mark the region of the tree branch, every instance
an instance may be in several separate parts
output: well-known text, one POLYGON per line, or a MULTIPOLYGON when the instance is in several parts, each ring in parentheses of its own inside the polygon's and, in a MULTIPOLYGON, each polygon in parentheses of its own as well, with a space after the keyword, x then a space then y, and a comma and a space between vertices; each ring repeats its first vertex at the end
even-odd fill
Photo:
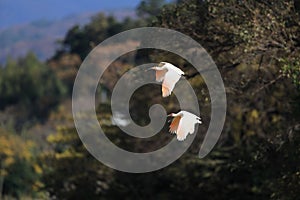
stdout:
POLYGON ((266 88, 275 83, 283 77, 283 74, 280 74, 280 75, 273 80, 272 80, 266 84, 264 84, 264 85, 253 92, 252 95, 254 95, 258 93, 262 90, 266 88))

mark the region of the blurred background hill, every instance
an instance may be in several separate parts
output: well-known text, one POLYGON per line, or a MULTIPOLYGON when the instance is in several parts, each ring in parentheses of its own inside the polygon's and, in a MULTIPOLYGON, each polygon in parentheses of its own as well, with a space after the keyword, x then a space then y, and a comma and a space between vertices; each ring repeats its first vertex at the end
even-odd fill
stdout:
MULTIPOLYGON (((13 22, 15 21, 7 22, 6 20, 0 21, 5 23, 0 24, 0 63, 4 64, 8 57, 13 58, 18 58, 26 55, 27 52, 31 51, 35 53, 39 59, 44 61, 52 56, 55 52, 59 39, 63 38, 67 32, 69 28, 75 25, 83 25, 89 22, 91 17, 97 13, 96 11, 90 11, 88 12, 82 12, 75 14, 70 14, 58 19, 58 17, 45 16, 45 18, 37 19, 33 21, 21 23, 22 16, 18 16, 20 17, 19 21, 13 22)), ((128 17, 135 18, 136 16, 134 8, 123 9, 119 9, 108 11, 102 11, 106 15, 110 15, 114 16, 118 20, 122 20, 128 17)), ((5 13, 5 9, 1 7, 0 11, 5 13)), ((28 9, 28 13, 31 13, 32 11, 28 9)), ((30 20, 31 18, 26 19, 30 20)))

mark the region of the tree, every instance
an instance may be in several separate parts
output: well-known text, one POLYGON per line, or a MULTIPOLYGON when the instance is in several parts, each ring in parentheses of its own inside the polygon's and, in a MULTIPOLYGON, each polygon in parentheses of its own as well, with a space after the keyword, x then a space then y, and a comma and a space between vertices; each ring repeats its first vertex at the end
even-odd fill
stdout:
MULTIPOLYGON (((197 153, 210 119, 210 103, 209 94, 201 77, 190 64, 172 53, 159 51, 146 51, 148 62, 170 61, 183 68, 198 97, 202 116, 204 123, 200 127, 195 142, 184 156, 169 166, 158 171, 145 174, 131 174, 113 171, 94 160, 84 148, 79 139, 73 126, 67 126, 68 122, 62 121, 63 126, 58 126, 55 134, 49 136, 48 141, 54 150, 41 155, 44 172, 43 177, 45 188, 53 198, 66 199, 88 198, 117 199, 121 198, 134 199, 181 199, 185 198, 194 199, 198 198, 207 199, 296 199, 299 195, 299 138, 300 124, 299 91, 296 87, 299 79, 299 17, 292 1, 277 0, 272 2, 264 1, 240 1, 236 0, 226 1, 213 0, 207 1, 185 0, 175 4, 169 4, 162 9, 153 25, 174 29, 189 35, 205 47, 216 62, 225 83, 228 101, 227 120, 219 143, 205 159, 198 159, 197 153)), ((132 139, 111 124, 111 107, 107 103, 98 105, 97 114, 102 128, 109 138, 120 147, 135 152, 146 152, 162 147, 171 137, 167 132, 167 123, 161 133, 146 141, 132 139)), ((160 99, 160 88, 148 85, 138 89, 130 100, 130 112, 133 119, 137 124, 144 125, 149 122, 148 107, 154 103, 161 103, 170 112, 180 108, 174 95, 167 99, 160 99)), ((99 16, 98 21, 104 29, 99 28, 96 22, 84 26, 79 32, 91 39, 89 49, 104 37, 129 26, 118 24, 115 20, 99 16)), ((120 58, 105 72, 101 84, 106 84, 108 90, 112 89, 115 83, 126 70, 130 69, 133 65, 127 63, 129 59, 120 58)), ((143 62, 143 51, 134 62, 143 62)), ((82 49, 73 53, 75 55, 88 49, 82 49)), ((132 26, 137 25, 131 20, 132 26)), ((81 41, 71 41, 76 44, 81 41)))
POLYGON ((67 53, 76 54, 80 56, 81 60, 83 60, 91 50, 101 42, 109 37, 126 30, 138 27, 145 25, 144 21, 140 19, 134 19, 126 18, 122 21, 118 21, 115 17, 111 16, 107 16, 102 13, 99 13, 91 18, 91 22, 87 24, 82 27, 76 25, 69 30, 66 35, 64 39, 60 42, 62 46, 56 53, 53 59, 58 59, 62 54, 67 53))
POLYGON ((39 166, 36 162, 34 154, 31 152, 34 147, 34 142, 22 139, 21 137, 2 128, 0 130, 0 164, 1 162, 0 171, 0 197, 7 195, 8 196, 12 196, 16 198, 20 198, 24 194, 28 195, 33 196, 37 194, 37 187, 40 183, 38 179, 41 172, 39 166))
MULTIPOLYGON (((226 165, 219 168, 220 172, 213 172, 219 176, 226 175, 220 180, 209 179, 207 191, 211 191, 215 199, 238 199, 242 194, 244 199, 262 198, 283 199, 292 199, 299 194, 294 188, 294 184, 286 184, 288 179, 298 186, 300 178, 296 175, 299 168, 294 166, 292 162, 299 162, 299 157, 295 154, 287 153, 288 149, 298 149, 298 142, 290 142, 288 138, 289 132, 299 126, 299 115, 297 103, 299 99, 299 91, 294 85, 299 86, 299 55, 300 51, 299 34, 299 16, 294 7, 294 2, 279 0, 274 2, 260 1, 220 1, 216 0, 208 1, 197 1, 189 0, 176 5, 167 6, 157 18, 157 22, 153 25, 174 29, 184 33, 192 37, 205 47, 215 61, 221 73, 226 86, 228 109, 227 120, 219 146, 221 151, 219 152, 222 157, 227 154, 226 149, 233 149, 230 153, 231 157, 223 160, 226 165), (237 193, 226 196, 230 188, 222 191, 210 184, 214 184, 223 186, 229 184, 237 193), (234 178, 232 174, 227 174, 223 172, 232 168, 238 170, 238 178, 234 178), (286 175, 290 178, 281 178, 286 175), (244 163, 242 167, 239 163, 244 163), (268 188, 263 186, 268 184, 268 188), (246 175, 252 172, 252 175, 246 175)), ((199 75, 195 72, 191 77, 190 82, 199 75)), ((167 53, 163 59, 168 59, 167 53)), ((195 88, 200 90, 200 85, 195 88)))
MULTIPOLYGON (((113 171, 107 167, 102 165, 94 158, 88 152, 83 145, 74 126, 60 125, 57 129, 56 133, 48 136, 47 140, 53 149, 43 153, 40 156, 40 160, 43 164, 42 168, 44 172, 42 178, 44 185, 41 189, 48 192, 51 198, 66 199, 98 199, 104 196, 105 193, 108 186, 113 179, 113 171)), ((64 124, 68 124, 69 120, 63 120, 64 124)), ((64 117, 67 113, 62 113, 64 117)), ((70 116, 67 117, 70 121, 70 116)))
POLYGON ((55 107, 60 100, 64 97, 65 91, 65 87, 57 78, 51 69, 39 61, 38 61, 34 54, 30 53, 24 57, 16 61, 9 61, 4 68, 0 68, 0 91, 1 95, 0 100, 0 108, 3 109, 7 106, 12 105, 16 105, 22 108, 26 108, 26 113, 24 113, 26 117, 39 117, 41 118, 46 117, 51 108, 55 107))
POLYGON ((160 14, 162 8, 166 3, 166 1, 164 0, 144 0, 140 2, 140 3, 136 9, 137 11, 137 15, 142 18, 145 18, 154 17, 160 14))

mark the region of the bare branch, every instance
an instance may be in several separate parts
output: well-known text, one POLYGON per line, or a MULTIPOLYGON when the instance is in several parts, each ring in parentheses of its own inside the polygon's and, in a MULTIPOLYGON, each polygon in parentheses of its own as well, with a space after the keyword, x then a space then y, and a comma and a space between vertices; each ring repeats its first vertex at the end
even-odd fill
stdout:
POLYGON ((252 95, 254 95, 258 93, 264 89, 275 83, 282 78, 283 78, 283 74, 280 74, 279 76, 269 82, 265 84, 264 85, 253 92, 252 95))

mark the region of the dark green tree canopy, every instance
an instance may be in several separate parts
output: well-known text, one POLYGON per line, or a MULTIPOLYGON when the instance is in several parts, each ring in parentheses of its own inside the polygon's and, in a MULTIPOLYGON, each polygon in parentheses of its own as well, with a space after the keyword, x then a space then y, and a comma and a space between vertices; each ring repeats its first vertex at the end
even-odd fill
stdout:
POLYGON ((0 69, 0 108, 2 109, 10 105, 18 105, 21 107, 31 108, 30 115, 41 117, 45 117, 51 108, 59 103, 66 91, 64 86, 61 82, 55 75, 53 71, 43 63, 38 60, 34 54, 30 53, 24 57, 16 61, 8 61, 4 67, 0 69))

